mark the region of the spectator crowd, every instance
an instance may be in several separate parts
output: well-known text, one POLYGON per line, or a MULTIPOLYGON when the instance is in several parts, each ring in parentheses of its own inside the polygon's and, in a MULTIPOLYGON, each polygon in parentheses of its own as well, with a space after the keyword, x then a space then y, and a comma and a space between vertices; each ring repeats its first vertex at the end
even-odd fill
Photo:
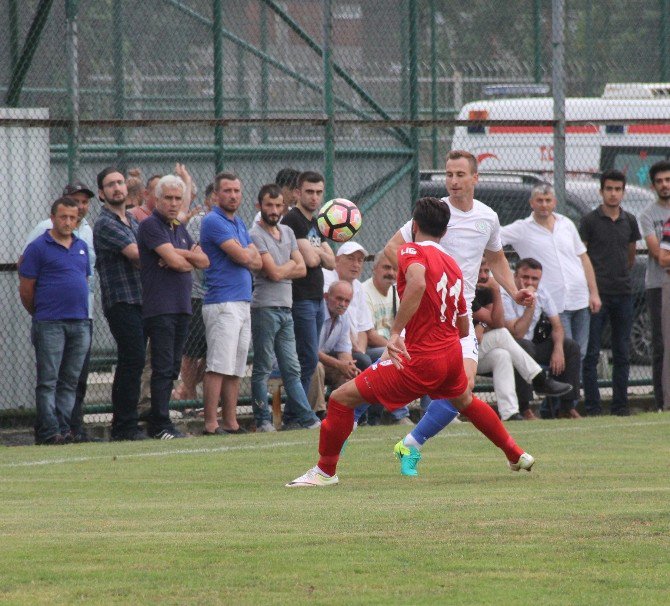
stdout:
MULTIPOLYGON (((172 439, 186 437, 172 422, 170 400, 197 400, 202 388, 203 436, 246 433, 237 418, 241 382, 251 362, 251 401, 256 431, 317 429, 326 413, 327 390, 340 386, 376 362, 383 354, 398 307, 396 263, 383 250, 371 255, 357 240, 344 243, 335 252, 318 230, 316 219, 326 186, 319 172, 282 169, 273 182, 262 186, 255 197, 257 213, 250 227, 238 216, 244 193, 242 180, 233 172, 220 172, 205 189, 202 205, 197 203, 198 190, 185 165, 177 164, 172 175, 153 175, 144 181, 140 171, 107 167, 97 175, 97 193, 79 181, 66 185, 45 219, 29 233, 19 264, 19 297, 32 319, 31 335, 37 369, 35 441, 38 445, 90 441, 83 420, 93 329, 93 295, 98 281, 104 318, 118 350, 112 387, 111 440, 172 439), (283 411, 273 406, 267 381, 278 374, 285 396, 283 411), (103 204, 94 226, 86 220, 93 199, 103 204), (365 261, 372 261, 370 279, 360 282, 365 261)), ((576 224, 556 211, 556 198, 550 185, 537 186, 531 193, 529 217, 499 228, 501 243, 512 247, 520 258, 513 270, 515 288, 532 290, 536 296, 532 305, 520 306, 492 276, 486 258, 482 259, 471 312, 479 347, 479 373, 492 375, 499 416, 505 421, 538 419, 530 406, 534 393, 547 394, 538 412, 545 418, 603 414, 597 372, 605 324, 610 324, 613 369, 611 414, 627 415, 633 299, 630 270, 635 260, 636 242, 644 238, 647 248, 646 298, 652 330, 654 399, 660 411, 670 398, 670 161, 659 161, 648 171, 657 199, 638 219, 624 210, 626 175, 614 170, 600 175, 601 204, 576 224), (585 394, 581 415, 577 409, 582 385, 585 394)), ((356 410, 356 423, 379 424, 382 409, 372 401, 356 410)), ((388 421, 411 426, 408 406, 395 411, 388 421)))

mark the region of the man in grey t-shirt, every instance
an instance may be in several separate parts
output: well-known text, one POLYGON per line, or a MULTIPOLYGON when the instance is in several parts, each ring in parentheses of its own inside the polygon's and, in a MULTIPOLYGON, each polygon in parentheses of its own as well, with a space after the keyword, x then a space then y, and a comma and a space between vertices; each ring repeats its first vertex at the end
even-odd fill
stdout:
POLYGON ((650 168, 650 180, 658 195, 657 201, 646 208, 640 216, 639 221, 641 234, 648 246, 648 253, 645 284, 646 290, 646 299, 651 327, 652 351, 652 380, 656 405, 658 409, 663 409, 663 401, 662 372, 664 351, 662 331, 662 285, 665 280, 670 279, 658 261, 664 223, 670 218, 670 199, 661 195, 660 186, 657 188, 655 183, 656 177, 667 171, 662 170, 668 163, 658 162, 650 168))
POLYGON ((291 229, 279 223, 283 207, 283 199, 280 188, 273 183, 262 187, 258 195, 258 207, 260 211, 260 220, 252 226, 249 234, 261 257, 263 267, 254 274, 254 287, 251 304, 251 321, 253 352, 252 387, 253 409, 257 431, 274 431, 268 404, 268 389, 267 382, 273 366, 273 357, 276 356, 287 397, 282 427, 286 429, 314 429, 320 427, 320 421, 312 410, 300 380, 300 366, 297 354, 292 313, 292 279, 306 276, 306 266, 297 245, 295 235, 291 229))

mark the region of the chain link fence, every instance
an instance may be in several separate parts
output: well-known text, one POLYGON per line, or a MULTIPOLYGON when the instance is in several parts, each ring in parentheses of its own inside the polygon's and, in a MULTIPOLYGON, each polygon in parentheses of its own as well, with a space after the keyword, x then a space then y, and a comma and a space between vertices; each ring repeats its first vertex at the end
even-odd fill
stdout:
MULTIPOLYGON (((4 354, 0 363, 0 410, 34 409, 34 356, 29 337, 30 320, 19 302, 16 264, 28 235, 69 181, 80 180, 95 191, 95 174, 108 164, 139 169, 144 177, 172 172, 177 161, 186 164, 200 192, 194 204, 202 204, 204 190, 218 170, 231 169, 240 174, 245 192, 241 216, 248 225, 253 217, 256 192, 283 167, 321 171, 326 177, 326 196, 352 198, 364 212, 364 226, 357 238, 369 251, 377 251, 408 217, 412 202, 428 181, 440 184, 445 152, 453 146, 470 150, 479 157, 482 178, 490 184, 516 182, 521 195, 528 195, 534 182, 553 178, 553 137, 551 1, 513 0, 498 9, 483 0, 322 1, 312 0, 99 0, 93 1, 4 0, 8 16, 0 25, 0 198, 6 219, 0 277, 4 313, 4 354)), ((668 1, 574 0, 565 12, 566 170, 566 197, 560 208, 575 218, 599 204, 598 183, 591 175, 610 167, 625 169, 631 185, 623 206, 638 216, 655 198, 644 175, 653 161, 670 156, 670 85, 640 85, 670 80, 668 1)), ((108 412, 115 350, 96 291, 93 349, 87 401, 89 414, 108 412)), ((644 250, 635 268, 636 300, 632 389, 650 392, 650 329, 644 306, 644 250)), ((498 211, 503 223, 516 218, 503 195, 485 200, 498 211)), ((93 198, 87 219, 93 224, 102 206, 93 198)), ((608 380, 609 365, 605 359, 601 378, 608 380)))

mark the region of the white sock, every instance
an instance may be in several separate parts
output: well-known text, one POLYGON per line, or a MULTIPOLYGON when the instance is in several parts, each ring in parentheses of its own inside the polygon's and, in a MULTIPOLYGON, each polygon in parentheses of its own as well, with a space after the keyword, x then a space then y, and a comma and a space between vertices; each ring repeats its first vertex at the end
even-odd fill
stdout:
POLYGON ((317 465, 316 467, 315 465, 315 470, 321 475, 327 478, 328 478, 332 477, 328 474, 327 474, 317 465))
POLYGON ((410 432, 403 440, 403 442, 404 446, 409 447, 411 446, 416 448, 416 449, 420 450, 422 445, 416 441, 416 440, 412 435, 410 432))

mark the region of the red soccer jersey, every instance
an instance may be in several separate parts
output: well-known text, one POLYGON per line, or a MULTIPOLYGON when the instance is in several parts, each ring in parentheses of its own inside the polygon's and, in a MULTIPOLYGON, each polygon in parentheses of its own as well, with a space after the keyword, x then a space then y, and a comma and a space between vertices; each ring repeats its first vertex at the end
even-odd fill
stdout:
POLYGON ((456 322, 458 315, 466 315, 467 310, 463 292, 463 279, 461 270, 454 259, 448 255, 440 245, 431 241, 425 241, 416 243, 405 243, 398 251, 398 292, 402 302, 406 284, 405 273, 411 264, 418 263, 424 267, 426 287, 418 309, 406 326, 405 343, 410 354, 438 353, 451 346, 459 345, 460 338, 456 322))

